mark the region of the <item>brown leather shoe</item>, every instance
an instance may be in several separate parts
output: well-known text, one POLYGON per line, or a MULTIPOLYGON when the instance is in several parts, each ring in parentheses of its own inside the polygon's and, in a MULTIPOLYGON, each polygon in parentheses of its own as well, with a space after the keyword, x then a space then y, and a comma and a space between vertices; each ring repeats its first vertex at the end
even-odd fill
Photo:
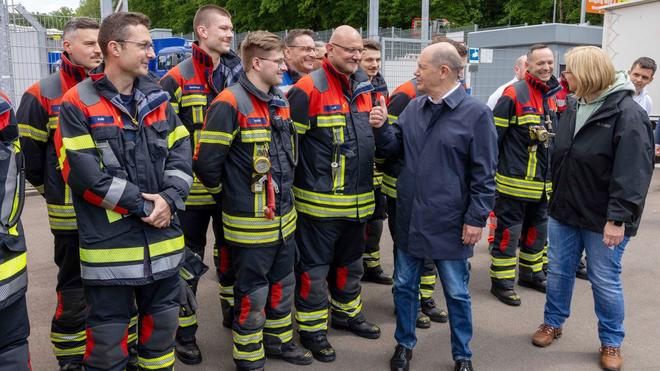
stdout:
POLYGON ((606 371, 619 371, 622 367, 623 362, 623 358, 621 354, 621 348, 617 347, 604 346, 600 348, 601 357, 600 360, 601 367, 606 371))
POLYGON ((561 338, 562 332, 562 328, 555 328, 544 323, 545 324, 540 325, 539 327, 533 335, 532 340, 533 345, 540 347, 546 347, 553 343, 555 339, 561 338))

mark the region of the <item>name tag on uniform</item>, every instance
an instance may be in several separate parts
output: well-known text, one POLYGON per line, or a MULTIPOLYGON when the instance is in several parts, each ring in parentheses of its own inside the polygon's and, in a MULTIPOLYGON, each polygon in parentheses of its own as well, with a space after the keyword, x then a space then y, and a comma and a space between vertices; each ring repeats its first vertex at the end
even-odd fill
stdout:
POLYGON ((327 112, 332 112, 341 110, 342 106, 340 105, 328 105, 324 106, 324 111, 327 112))
POLYGON ((88 120, 90 124, 110 124, 114 123, 114 117, 112 116, 89 116, 88 120))
POLYGON ((528 113, 537 113, 537 109, 535 107, 525 106, 523 108, 522 106, 522 111, 528 113))
POLYGON ((185 84, 183 88, 184 91, 187 92, 204 92, 206 89, 205 85, 199 84, 185 84))
POLYGON ((249 125, 266 125, 267 123, 267 122, 266 118, 260 117, 251 117, 247 119, 248 126, 249 125))

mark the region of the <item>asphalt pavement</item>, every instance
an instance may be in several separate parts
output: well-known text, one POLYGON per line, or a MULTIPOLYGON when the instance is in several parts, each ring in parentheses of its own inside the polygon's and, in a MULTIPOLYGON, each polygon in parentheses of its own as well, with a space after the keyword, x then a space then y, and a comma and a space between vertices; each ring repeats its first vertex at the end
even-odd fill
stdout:
MULTIPOLYGON (((526 288, 517 288, 523 302, 520 307, 510 307, 501 303, 489 293, 490 281, 488 273, 489 259, 486 242, 482 240, 475 249, 470 286, 473 306, 474 337, 471 345, 475 370, 565 371, 570 370, 599 370, 597 324, 589 281, 577 280, 573 298, 572 313, 564 327, 564 336, 549 348, 539 349, 531 344, 530 337, 543 319, 544 295, 526 288)), ((622 350, 625 370, 660 370, 660 228, 660 170, 656 170, 638 235, 628 244, 623 259, 623 279, 626 308, 626 336, 622 350)), ((55 306, 56 267, 53 262, 52 236, 49 231, 45 203, 40 196, 28 197, 22 219, 27 238, 29 279, 28 304, 31 325, 30 352, 34 371, 58 370, 49 339, 50 322, 55 306)), ((309 366, 294 366, 278 360, 268 360, 266 368, 273 371, 360 370, 389 370, 389 359, 394 349, 395 320, 390 286, 365 283, 363 287, 364 312, 368 319, 382 326, 382 337, 377 340, 361 339, 347 332, 330 330, 328 339, 337 351, 337 361, 327 364, 316 362, 309 366)), ((217 283, 212 270, 201 279, 198 296, 200 306, 198 340, 204 359, 200 365, 189 366, 177 361, 176 370, 233 370, 231 332, 221 326, 217 283)), ((433 323, 431 329, 417 330, 418 342, 414 352, 411 370, 453 370, 448 324, 433 323)), ((388 232, 385 228, 381 245, 382 264, 387 272, 392 272, 392 242, 388 232)), ((212 248, 208 245, 205 262, 212 267, 212 248)), ((436 292, 437 303, 444 304, 439 288, 436 292)))

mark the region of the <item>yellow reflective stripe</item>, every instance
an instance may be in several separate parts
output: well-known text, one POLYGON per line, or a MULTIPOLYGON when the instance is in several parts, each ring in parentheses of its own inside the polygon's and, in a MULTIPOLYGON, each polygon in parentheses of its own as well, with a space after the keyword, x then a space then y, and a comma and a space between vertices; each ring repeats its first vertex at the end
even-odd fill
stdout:
POLYGON ((234 137, 234 135, 220 131, 216 131, 202 130, 200 136, 199 143, 216 144, 220 144, 228 146, 230 145, 234 137))
POLYGON ((517 258, 499 258, 491 257, 491 264, 494 266, 502 267, 503 266, 515 266, 517 262, 517 258))
POLYGON ((123 217, 123 215, 111 210, 107 209, 106 210, 106 215, 109 223, 113 223, 122 219, 123 217))
POLYGON ((361 312, 362 308, 361 296, 359 296, 352 301, 348 303, 342 303, 331 298, 330 302, 334 309, 338 311, 343 312, 351 318, 357 316, 361 312))
POLYGON ((195 315, 194 313, 190 316, 179 317, 179 327, 189 327, 194 325, 197 324, 197 320, 196 313, 195 315))
POLYGON ((221 284, 219 284, 219 289, 221 296, 222 294, 229 295, 233 295, 233 292, 234 286, 224 286, 221 284))
POLYGON ((327 308, 322 310, 309 312, 300 311, 296 312, 296 320, 299 321, 305 321, 326 320, 328 317, 328 312, 327 308))
POLYGON ((541 259, 543 255, 543 251, 538 252, 533 254, 525 253, 521 251, 519 254, 519 258, 522 259, 529 261, 534 261, 539 260, 541 259))
POLYGON ((130 343, 135 343, 137 341, 138 335, 137 333, 129 333, 127 337, 127 343, 132 344, 130 343))
POLYGON ((495 271, 491 269, 490 271, 489 269, 490 275, 490 277, 498 279, 510 279, 515 278, 515 269, 511 270, 499 271, 495 271))
POLYGON ((174 349, 171 352, 165 355, 155 358, 146 358, 138 356, 138 367, 146 369, 161 369, 166 368, 174 364, 175 360, 174 349))
POLYGON ((241 345, 247 345, 261 342, 263 339, 263 335, 262 330, 256 333, 245 335, 243 335, 235 331, 232 331, 233 343, 241 345))
POLYGON ((155 257, 166 254, 174 252, 183 249, 185 244, 183 234, 181 236, 159 242, 155 243, 149 244, 149 251, 151 257, 155 257))
POLYGON ((190 95, 185 95, 181 97, 181 107, 186 107, 196 105, 206 105, 207 103, 207 99, 206 95, 202 94, 188 94, 190 95))
POLYGON ((356 204, 366 204, 374 201, 374 196, 373 191, 366 192, 361 194, 353 195, 338 195, 322 193, 319 193, 302 189, 297 187, 293 187, 294 194, 296 198, 321 204, 329 204, 341 206, 352 206, 356 204))
POLYGON ((425 285, 434 285, 436 282, 436 276, 434 275, 430 275, 432 276, 422 276, 420 279, 420 284, 425 285))
POLYGON ((34 186, 35 189, 42 195, 43 195, 45 191, 44 190, 44 185, 42 184, 43 185, 34 186))
POLYGON ((175 143, 179 140, 187 137, 190 135, 187 129, 182 125, 178 125, 168 136, 168 148, 172 148, 175 143))
POLYGON ((276 216, 272 219, 264 218, 248 217, 232 216, 222 212, 222 218, 223 224, 231 227, 245 229, 253 229, 257 230, 261 229, 278 228, 282 222, 282 225, 287 224, 296 219, 297 215, 294 208, 290 212, 283 216, 276 216))
POLYGON ((26 268, 27 259, 27 255, 25 252, 1 264, 0 265, 0 281, 4 280, 13 276, 14 276, 26 268))
POLYGON ((58 120, 58 116, 53 116, 48 118, 48 129, 53 131, 57 129, 58 120))
POLYGON ((292 330, 289 330, 282 333, 272 333, 265 330, 264 331, 265 333, 270 336, 278 338, 281 342, 282 343, 286 343, 292 340, 292 330))
POLYGON ((138 321, 138 317, 137 315, 132 317, 131 318, 129 322, 129 327, 131 327, 137 325, 138 321))
POLYGON ((47 204, 47 209, 49 214, 55 217, 75 217, 75 210, 73 206, 74 205, 65 205, 51 204, 47 204))
POLYGON ((79 332, 70 334, 59 333, 55 332, 51 332, 50 337, 51 342, 71 342, 86 341, 86 331, 84 330, 79 332))
POLYGON ((545 183, 543 181, 527 180, 519 179, 505 176, 497 172, 495 178, 496 182, 512 187, 521 188, 525 188, 529 190, 541 191, 545 188, 551 187, 553 183, 549 182, 545 183))
POLYGON ((194 106, 190 109, 192 109, 192 117, 193 123, 198 124, 200 124, 204 122, 204 112, 205 106, 194 106))
POLYGON ((537 160, 537 151, 532 151, 534 152, 529 152, 527 168, 526 176, 526 180, 529 181, 533 180, 536 174, 537 160))
POLYGON ((314 325, 309 325, 301 323, 298 323, 298 327, 300 331, 314 332, 328 329, 327 322, 322 322, 322 323, 314 325))
POLYGON ((251 130, 241 129, 240 131, 241 137, 241 141, 245 143, 264 142, 271 142, 271 134, 270 130, 264 129, 259 129, 251 130))
POLYGON ((249 352, 239 351, 237 347, 234 344, 233 351, 233 358, 236 360, 252 361, 256 361, 264 358, 265 354, 263 346, 260 343, 260 349, 255 351, 249 352))
POLYGON ((78 346, 79 347, 70 348, 62 349, 64 348, 59 348, 53 345, 53 350, 54 354, 56 357, 67 356, 82 355, 85 353, 86 345, 78 346))
MULTIPOLYGON (((177 88, 174 93, 174 98, 175 98, 177 102, 181 102, 182 98, 182 91, 181 87, 177 87, 177 88)), ((178 103, 177 104, 178 106, 178 103)))
POLYGON ((337 218, 341 217, 352 218, 361 218, 371 216, 375 209, 375 204, 372 204, 355 208, 345 209, 334 209, 330 207, 326 207, 307 204, 301 201, 296 200, 295 205, 297 210, 302 213, 322 218, 326 217, 329 218, 337 218))
POLYGON ((534 114, 526 114, 528 115, 518 116, 517 119, 517 124, 521 125, 528 124, 540 124, 541 118, 540 120, 540 115, 534 114))
POLYGON ((297 133, 299 134, 303 134, 308 130, 310 129, 310 125, 308 124, 303 124, 299 122, 293 121, 293 123, 297 133))
POLYGON ((90 263, 111 263, 143 261, 144 257, 144 247, 138 247, 117 248, 103 249, 88 249, 81 247, 80 249, 80 256, 81 262, 90 263))
POLYGON ((288 315, 280 319, 266 319, 265 326, 265 328, 280 328, 288 326, 292 324, 292 319, 291 314, 288 314, 288 315))
POLYGON ((398 120, 398 116, 396 115, 388 114, 389 123, 392 124, 396 121, 398 120))
POLYGON ((539 199, 542 195, 542 191, 530 191, 518 188, 510 187, 497 182, 496 186, 496 190, 501 193, 517 197, 535 199, 539 199))
POLYGON ((506 118, 494 117, 494 121, 496 126, 503 127, 508 127, 509 125, 509 120, 506 118))
POLYGON ((79 151, 77 150, 91 149, 96 148, 95 143, 90 134, 85 134, 78 136, 69 138, 65 137, 62 138, 63 144, 66 150, 79 151))
POLYGON ((521 262, 520 265, 521 266, 526 267, 530 269, 534 272, 537 272, 542 270, 543 262, 539 262, 534 264, 526 264, 521 262))
POLYGON ((280 239, 280 232, 285 239, 295 231, 295 223, 297 216, 294 208, 290 213, 283 217, 276 217, 272 220, 265 218, 254 217, 254 225, 246 220, 251 218, 240 218, 240 219, 223 213, 224 236, 226 240, 246 244, 259 244, 275 242, 280 239), (250 229, 247 231, 240 231, 231 228, 250 229))
POLYGON ((343 127, 346 126, 346 117, 342 114, 337 115, 319 115, 316 117, 317 121, 317 127, 335 127, 339 126, 343 127))
POLYGON ((48 138, 48 134, 47 131, 40 130, 33 127, 28 124, 23 123, 19 123, 18 126, 20 136, 26 138, 30 138, 37 141, 43 142, 47 142, 48 138))

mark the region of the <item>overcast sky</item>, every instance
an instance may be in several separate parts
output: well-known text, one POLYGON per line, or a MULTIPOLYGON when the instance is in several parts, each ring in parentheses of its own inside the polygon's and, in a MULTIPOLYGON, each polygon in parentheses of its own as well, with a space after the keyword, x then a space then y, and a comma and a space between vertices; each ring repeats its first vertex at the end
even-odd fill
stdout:
POLYGON ((79 6, 80 0, 13 0, 13 4, 21 4, 28 10, 32 12, 38 11, 44 13, 59 9, 64 6, 71 8, 75 10, 79 6))

